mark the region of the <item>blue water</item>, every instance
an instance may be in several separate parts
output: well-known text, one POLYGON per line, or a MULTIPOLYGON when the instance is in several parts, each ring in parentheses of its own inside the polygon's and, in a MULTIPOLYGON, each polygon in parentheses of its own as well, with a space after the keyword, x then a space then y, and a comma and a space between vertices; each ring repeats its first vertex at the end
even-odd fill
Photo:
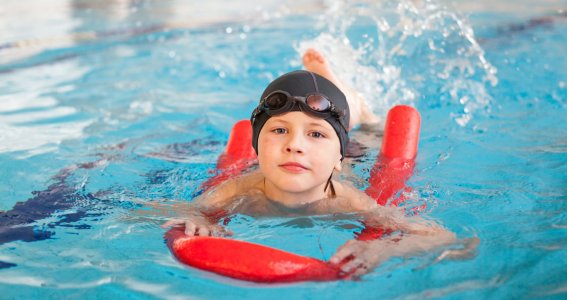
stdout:
MULTIPOLYGON (((428 298, 563 298, 567 296, 567 77, 567 32, 566 1, 548 1, 535 7, 527 1, 518 1, 512 9, 505 1, 466 3, 388 1, 378 4, 365 3, 259 1, 238 3, 187 4, 181 1, 60 1, 24 5, 10 0, 0 14, 0 212, 0 282, 0 293, 5 299, 114 298, 154 299, 285 298, 327 299, 428 298), (476 258, 434 263, 435 253, 406 260, 392 259, 361 280, 269 286, 232 280, 182 266, 172 258, 162 239, 163 231, 159 226, 165 218, 147 206, 190 201, 213 170, 235 120, 248 118, 264 87, 275 77, 300 66, 300 52, 313 45, 326 54, 340 77, 362 92, 378 115, 384 116, 388 108, 399 103, 415 105, 423 116, 416 172, 408 184, 413 188, 408 205, 428 203, 423 216, 441 223, 462 238, 477 236, 481 240, 476 258)), ((236 238, 256 242, 327 260, 362 225, 356 220, 322 217, 257 219, 238 215, 229 226, 236 238)), ((359 176, 366 177, 378 149, 371 149, 352 167, 359 176)))

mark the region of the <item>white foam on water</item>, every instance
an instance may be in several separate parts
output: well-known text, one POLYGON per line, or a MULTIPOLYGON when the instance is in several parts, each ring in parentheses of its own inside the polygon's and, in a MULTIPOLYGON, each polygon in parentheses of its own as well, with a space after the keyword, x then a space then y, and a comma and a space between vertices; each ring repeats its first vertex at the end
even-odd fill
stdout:
POLYGON ((476 40, 471 26, 465 17, 435 1, 327 1, 327 8, 324 14, 318 17, 321 34, 314 38, 301 41, 295 47, 300 54, 309 48, 315 48, 321 51, 329 60, 333 69, 339 78, 362 93, 377 114, 385 114, 390 107, 397 104, 415 105, 422 101, 433 104, 442 104, 446 101, 458 105, 459 109, 452 112, 451 116, 458 125, 467 126, 477 113, 489 110, 492 99, 485 87, 497 85, 498 81, 496 68, 486 59, 484 51, 476 40), (425 99, 426 84, 442 85, 438 99, 425 99), (376 28, 374 32, 364 31, 362 37, 355 35, 356 29, 360 24, 376 28), (412 63, 405 63, 408 57, 412 63))

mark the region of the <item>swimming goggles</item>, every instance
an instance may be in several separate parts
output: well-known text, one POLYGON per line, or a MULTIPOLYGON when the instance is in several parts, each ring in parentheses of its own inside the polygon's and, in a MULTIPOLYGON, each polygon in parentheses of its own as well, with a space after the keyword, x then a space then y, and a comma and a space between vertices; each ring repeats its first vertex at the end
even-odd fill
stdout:
POLYGON ((264 112, 270 116, 273 116, 292 111, 295 105, 298 104, 301 111, 308 113, 316 117, 325 119, 330 116, 332 116, 336 118, 344 129, 348 132, 347 126, 343 122, 343 117, 346 111, 338 109, 325 95, 317 92, 308 94, 304 97, 290 95, 287 91, 276 90, 261 100, 258 106, 254 111, 252 115, 252 124, 253 124, 258 114, 264 112))

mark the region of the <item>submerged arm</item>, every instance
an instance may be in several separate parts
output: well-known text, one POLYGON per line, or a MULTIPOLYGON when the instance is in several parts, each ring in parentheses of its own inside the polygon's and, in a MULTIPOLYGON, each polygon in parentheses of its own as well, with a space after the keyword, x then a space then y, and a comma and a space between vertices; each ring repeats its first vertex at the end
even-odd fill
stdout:
MULTIPOLYGON (((369 241, 351 240, 340 247, 330 261, 339 267, 343 273, 357 276, 367 273, 384 261, 394 257, 406 257, 424 254, 437 248, 454 244, 458 242, 456 235, 437 224, 428 222, 422 218, 418 217, 409 218, 402 215, 398 210, 381 207, 371 211, 365 215, 365 225, 370 226, 378 226, 393 232, 390 236, 380 239, 369 241)), ((478 243, 478 239, 471 239, 463 242, 463 249, 451 250, 443 256, 453 258, 462 258, 469 257, 478 243)))
POLYGON ((224 226, 217 224, 220 219, 230 213, 229 209, 231 201, 235 198, 234 196, 240 194, 254 179, 255 174, 249 174, 238 178, 230 179, 215 188, 205 192, 191 203, 178 203, 174 209, 178 218, 172 219, 162 225, 163 228, 177 226, 185 226, 185 234, 189 236, 193 236, 197 235, 202 236, 220 236, 231 235, 231 232, 225 229, 224 226))
POLYGON ((220 236, 231 235, 231 232, 227 230, 216 222, 222 217, 222 209, 214 212, 209 209, 205 209, 191 203, 184 205, 180 210, 180 207, 175 208, 175 214, 180 217, 172 219, 161 225, 162 228, 173 227, 185 227, 185 234, 189 236, 220 236))

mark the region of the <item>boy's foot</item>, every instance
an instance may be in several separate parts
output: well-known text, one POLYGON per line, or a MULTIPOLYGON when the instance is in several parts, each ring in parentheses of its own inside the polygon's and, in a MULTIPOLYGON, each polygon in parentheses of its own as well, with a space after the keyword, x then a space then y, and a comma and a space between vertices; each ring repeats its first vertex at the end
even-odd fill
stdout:
POLYGON ((313 72, 327 79, 337 86, 344 94, 349 104, 350 112, 350 121, 349 128, 351 129, 360 124, 376 124, 379 122, 379 118, 373 113, 361 94, 355 91, 350 87, 342 83, 334 74, 329 63, 321 53, 314 49, 310 48, 303 54, 303 64, 306 70, 313 72))
POLYGON ((336 77, 332 71, 330 66, 328 62, 325 58, 321 53, 314 49, 310 48, 304 53, 303 58, 303 64, 306 70, 313 72, 329 80, 338 87, 344 92, 344 90, 336 77))

